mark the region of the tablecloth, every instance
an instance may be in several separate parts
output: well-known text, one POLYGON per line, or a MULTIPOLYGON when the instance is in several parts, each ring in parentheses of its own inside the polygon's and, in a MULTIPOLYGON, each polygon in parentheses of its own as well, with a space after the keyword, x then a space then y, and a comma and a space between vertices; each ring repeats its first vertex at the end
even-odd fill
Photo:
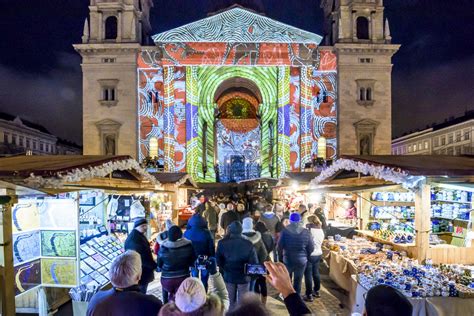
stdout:
POLYGON ((352 275, 357 273, 357 269, 353 261, 349 260, 342 256, 337 253, 338 252, 331 251, 329 255, 329 276, 338 286, 347 291, 351 291, 352 286, 351 275, 352 275))

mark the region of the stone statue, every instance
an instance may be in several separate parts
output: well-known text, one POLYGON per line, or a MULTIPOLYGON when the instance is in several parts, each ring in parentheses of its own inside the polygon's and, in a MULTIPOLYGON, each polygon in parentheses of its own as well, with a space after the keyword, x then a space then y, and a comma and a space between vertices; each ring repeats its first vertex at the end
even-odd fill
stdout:
POLYGON ((107 155, 116 155, 115 141, 115 135, 109 134, 111 135, 106 135, 105 138, 104 147, 106 156, 107 155))
POLYGON ((360 139, 360 154, 363 155, 371 155, 371 142, 370 135, 363 135, 360 139))

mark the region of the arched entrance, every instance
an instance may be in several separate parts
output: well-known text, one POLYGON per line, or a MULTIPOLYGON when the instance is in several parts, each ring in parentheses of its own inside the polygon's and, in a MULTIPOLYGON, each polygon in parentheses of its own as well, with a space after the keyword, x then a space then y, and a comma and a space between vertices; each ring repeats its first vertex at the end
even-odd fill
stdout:
POLYGON ((261 137, 260 119, 258 114, 261 101, 260 89, 251 81, 247 79, 238 77, 234 77, 226 80, 220 84, 215 93, 214 99, 217 106, 217 112, 215 117, 214 130, 214 156, 216 164, 216 180, 219 182, 231 182, 260 177, 261 137))

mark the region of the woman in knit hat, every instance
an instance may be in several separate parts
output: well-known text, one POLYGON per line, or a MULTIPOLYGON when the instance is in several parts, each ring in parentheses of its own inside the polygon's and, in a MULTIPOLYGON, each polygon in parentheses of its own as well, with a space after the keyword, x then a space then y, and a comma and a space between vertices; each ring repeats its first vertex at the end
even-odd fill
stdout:
POLYGON ((184 315, 204 315, 221 316, 229 309, 229 299, 225 284, 222 276, 217 270, 215 258, 210 258, 207 267, 210 273, 209 284, 209 295, 206 291, 202 282, 196 278, 190 277, 183 281, 180 286, 175 295, 175 301, 167 304, 163 306, 160 312, 159 316, 184 315))

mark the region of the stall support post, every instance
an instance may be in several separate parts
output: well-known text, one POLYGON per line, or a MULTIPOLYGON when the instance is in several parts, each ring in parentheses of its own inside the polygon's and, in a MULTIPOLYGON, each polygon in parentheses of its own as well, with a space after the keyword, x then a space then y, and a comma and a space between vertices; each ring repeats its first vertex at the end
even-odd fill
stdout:
POLYGON ((431 228, 431 189, 430 185, 426 184, 422 184, 419 190, 415 192, 415 219, 416 241, 417 258, 420 263, 424 261, 427 257, 429 246, 429 236, 431 228))
POLYGON ((12 239, 12 209, 14 204, 17 203, 17 195, 12 196, 7 196, 10 198, 8 202, 3 205, 3 236, 4 264, 3 270, 0 279, 1 284, 0 285, 1 290, 0 291, 3 315, 15 315, 15 291, 13 258, 12 239))

